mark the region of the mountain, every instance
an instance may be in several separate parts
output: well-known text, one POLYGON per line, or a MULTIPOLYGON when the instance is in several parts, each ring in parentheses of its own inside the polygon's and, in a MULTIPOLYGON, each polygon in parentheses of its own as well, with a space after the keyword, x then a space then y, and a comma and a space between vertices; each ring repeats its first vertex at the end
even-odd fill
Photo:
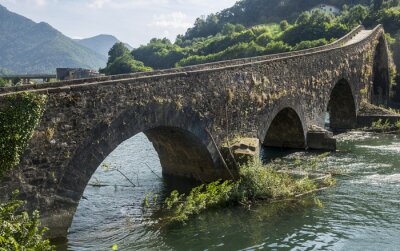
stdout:
POLYGON ((74 41, 44 22, 36 23, 29 19, 15 13, 11 12, 4 7, 0 5, 0 68, 4 68, 15 73, 54 73, 57 67, 79 67, 93 69, 98 69, 105 66, 108 58, 83 46, 74 41))
MULTIPOLYGON (((120 42, 117 38, 111 35, 109 35, 102 34, 90 38, 82 39, 80 40, 78 39, 74 40, 81 45, 86 47, 106 57, 108 57, 108 53, 111 48, 115 43, 120 42)), ((130 46, 131 45, 126 44, 124 45, 130 50, 134 49, 130 46)))

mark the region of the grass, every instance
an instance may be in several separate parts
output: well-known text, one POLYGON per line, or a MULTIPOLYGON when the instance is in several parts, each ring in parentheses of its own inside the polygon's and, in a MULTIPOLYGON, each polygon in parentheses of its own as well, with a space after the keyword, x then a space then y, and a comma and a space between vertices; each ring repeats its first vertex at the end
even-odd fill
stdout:
POLYGON ((371 128, 372 129, 377 131, 386 132, 394 132, 398 130, 400 130, 400 120, 399 120, 394 123, 393 124, 389 122, 389 120, 382 121, 384 120, 380 119, 372 123, 371 128))
MULTIPOLYGON (((158 208, 164 213, 160 221, 167 224, 174 223, 183 223, 191 217, 211 208, 217 208, 238 205, 250 206, 255 203, 263 201, 269 202, 276 201, 297 200, 305 195, 319 191, 335 184, 335 180, 329 176, 324 177, 320 179, 310 179, 307 175, 297 178, 286 173, 282 172, 276 170, 276 163, 265 165, 259 160, 253 160, 240 167, 240 178, 235 181, 218 181, 194 187, 187 195, 176 191, 172 192, 158 208)), ((305 167, 301 170, 315 170, 323 156, 312 160, 303 162, 304 165, 313 165, 310 167, 305 167)), ((148 196, 147 195, 143 206, 150 207, 148 196)), ((153 206, 156 206, 156 201, 153 201, 153 206)), ((295 165, 300 166, 300 162, 295 165)))
POLYGON ((393 127, 388 120, 382 121, 384 120, 380 119, 374 122, 372 122, 372 129, 375 129, 385 131, 389 130, 393 127))

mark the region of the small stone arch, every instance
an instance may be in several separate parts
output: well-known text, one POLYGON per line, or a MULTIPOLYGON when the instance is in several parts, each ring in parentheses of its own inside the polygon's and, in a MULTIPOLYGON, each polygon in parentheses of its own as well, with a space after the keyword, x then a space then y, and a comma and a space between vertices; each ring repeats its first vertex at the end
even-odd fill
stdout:
POLYGON ((289 148, 302 149, 306 148, 306 124, 302 112, 297 109, 291 107, 299 107, 297 106, 292 106, 288 105, 288 102, 282 101, 280 104, 271 115, 267 121, 264 127, 265 131, 261 132, 261 141, 264 146, 270 147, 289 148))
POLYGON ((378 105, 386 105, 389 100, 390 88, 390 72, 389 61, 388 46, 386 40, 383 35, 379 37, 377 45, 375 46, 373 63, 372 82, 372 86, 370 90, 371 103, 378 105))
POLYGON ((329 114, 329 127, 332 129, 350 129, 355 128, 357 123, 356 100, 354 97, 353 91, 349 83, 346 79, 340 79, 333 87, 330 93, 329 100, 327 107, 327 111, 329 114))

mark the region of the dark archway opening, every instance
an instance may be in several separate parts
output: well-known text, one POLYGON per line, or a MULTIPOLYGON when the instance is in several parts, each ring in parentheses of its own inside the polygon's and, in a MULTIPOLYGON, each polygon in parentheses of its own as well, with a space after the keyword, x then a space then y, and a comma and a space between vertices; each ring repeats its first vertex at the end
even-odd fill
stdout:
POLYGON ((304 130, 300 119, 295 110, 288 108, 283 108, 275 117, 271 123, 266 136, 263 143, 264 146, 269 147, 287 148, 304 149, 305 147, 305 141, 304 130))
POLYGON ((169 127, 157 127, 144 132, 145 134, 152 143, 159 156, 162 167, 163 175, 184 177, 199 180, 205 180, 209 181, 215 179, 214 164, 210 154, 207 149, 203 144, 196 136, 189 132, 179 128, 169 127))
POLYGON ((351 129, 356 127, 357 120, 356 115, 356 109, 355 102, 353 97, 351 88, 349 84, 346 80, 342 79, 336 84, 331 93, 330 98, 327 109, 328 114, 329 114, 327 126, 332 129, 351 129))
POLYGON ((384 38, 385 37, 381 36, 375 50, 373 68, 373 84, 371 90, 371 103, 378 105, 387 105, 389 100, 390 84, 389 61, 388 57, 388 53, 386 43, 384 38))

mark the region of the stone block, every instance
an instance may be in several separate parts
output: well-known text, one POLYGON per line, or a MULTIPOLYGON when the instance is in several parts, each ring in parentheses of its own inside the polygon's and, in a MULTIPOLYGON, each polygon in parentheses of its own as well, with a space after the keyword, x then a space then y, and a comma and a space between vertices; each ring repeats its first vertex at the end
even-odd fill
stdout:
POLYGON ((312 130, 308 131, 307 136, 307 145, 309 149, 318 150, 336 151, 336 139, 333 138, 333 133, 326 130, 322 128, 318 128, 314 127, 312 130))

